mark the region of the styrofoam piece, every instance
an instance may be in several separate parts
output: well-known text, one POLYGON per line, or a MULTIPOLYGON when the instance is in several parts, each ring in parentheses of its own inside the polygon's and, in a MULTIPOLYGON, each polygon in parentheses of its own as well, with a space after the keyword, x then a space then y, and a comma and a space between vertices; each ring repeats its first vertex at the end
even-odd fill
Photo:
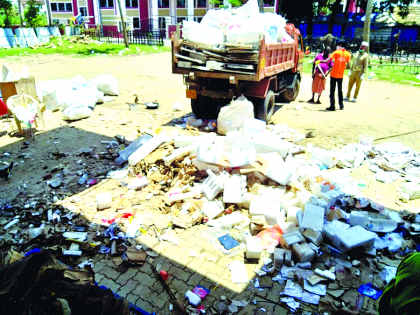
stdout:
POLYGON ((61 37, 61 34, 58 27, 56 26, 52 26, 54 27, 48 27, 48 29, 50 33, 50 35, 54 36, 61 37))
POLYGON ((282 233, 287 233, 292 231, 296 229, 297 229, 297 224, 293 222, 281 222, 278 224, 281 229, 284 232, 282 233))
POLYGON ((311 229, 306 229, 302 234, 308 241, 316 245, 317 246, 321 245, 321 244, 323 240, 322 233, 319 231, 318 231, 311 229))
POLYGON ((146 176, 142 176, 138 178, 137 178, 126 187, 129 189, 138 189, 144 187, 148 185, 148 180, 146 176))
POLYGON ((311 269, 312 267, 312 266, 311 262, 300 262, 302 263, 298 263, 295 265, 299 268, 304 269, 311 269))
POLYGON ((274 225, 285 221, 285 210, 281 209, 279 203, 269 199, 265 198, 262 196, 257 196, 253 198, 253 199, 250 205, 250 209, 249 210, 251 215, 264 215, 268 224, 270 225, 274 225))
POLYGON ((270 162, 267 169, 264 174, 271 179, 275 181, 281 185, 287 185, 291 177, 292 177, 293 173, 289 172, 284 165, 279 167, 270 162))
POLYGON ((214 164, 218 164, 222 157, 222 156, 226 154, 226 153, 222 148, 213 146, 210 148, 204 148, 198 145, 197 150, 197 160, 203 162, 214 164))
POLYGON ((218 219, 218 220, 220 223, 221 227, 225 228, 229 228, 245 221, 245 217, 239 212, 234 212, 232 213, 224 216, 218 219))
POLYGON ((303 209, 304 209, 305 205, 307 204, 312 197, 316 197, 313 194, 305 189, 296 192, 297 198, 299 198, 299 201, 298 206, 303 209))
POLYGON ((191 145, 199 145, 200 147, 208 149, 215 142, 216 138, 217 138, 215 134, 207 134, 209 135, 197 136, 187 136, 179 135, 174 137, 174 144, 176 148, 183 147, 191 145))
POLYGON ((80 256, 82 255, 82 251, 80 250, 63 250, 62 253, 63 255, 76 256, 80 256))
POLYGON ((246 257, 249 259, 260 259, 263 248, 262 249, 261 239, 256 237, 248 237, 246 240, 246 257))
POLYGON ((280 186, 276 187, 270 186, 263 186, 263 187, 259 189, 258 194, 259 195, 269 199, 271 199, 277 202, 280 202, 280 199, 286 194, 286 190, 287 190, 286 186, 280 186))
POLYGON ((284 261, 285 255, 286 250, 282 248, 276 248, 278 247, 274 248, 274 265, 275 267, 279 267, 279 266, 283 265, 284 261))
POLYGON ((314 271, 314 273, 320 276, 330 280, 335 281, 336 277, 334 273, 328 270, 321 270, 318 268, 317 267, 314 271))
POLYGON ((287 209, 287 213, 286 222, 292 222, 296 224, 296 225, 298 224, 297 215, 298 212, 302 212, 302 209, 298 207, 290 206, 287 209))
POLYGON ((311 155, 312 159, 321 161, 327 168, 331 168, 335 166, 336 162, 336 158, 337 152, 332 151, 319 148, 313 148, 311 155))
POLYGON ((184 156, 189 155, 192 150, 194 149, 193 145, 190 145, 188 146, 176 149, 168 156, 162 158, 163 162, 164 162, 165 166, 170 166, 174 160, 176 160, 184 156))
POLYGON ((408 199, 412 200, 415 199, 420 198, 420 184, 418 183, 412 182, 408 182, 404 184, 402 188, 402 193, 405 193, 409 195, 411 197, 408 199))
POLYGON ((163 136, 156 136, 152 138, 145 143, 128 158, 129 164, 131 165, 135 165, 141 161, 149 154, 152 152, 163 143, 169 141, 169 137, 165 136, 161 135, 163 136))
POLYGON ((223 202, 226 203, 241 203, 242 199, 241 188, 241 180, 240 176, 235 175, 225 179, 224 182, 223 202))
POLYGON ((320 207, 309 204, 307 204, 304 211, 303 215, 303 219, 302 223, 300 227, 304 229, 311 229, 319 231, 322 231, 323 227, 324 213, 324 209, 320 207))
POLYGON ((240 148, 234 147, 228 155, 228 156, 230 167, 240 167, 244 166, 249 165, 256 161, 256 156, 257 154, 254 147, 251 147, 247 149, 246 148, 242 149, 240 148))
POLYGON ((168 195, 168 199, 170 203, 172 203, 176 201, 182 200, 190 198, 193 198, 200 194, 202 192, 201 188, 193 188, 190 192, 184 193, 172 193, 168 195))
POLYGON ((39 40, 36 36, 33 28, 18 28, 16 29, 15 30, 15 34, 20 47, 27 47, 39 44, 39 40))
POLYGON ((376 236, 376 234, 367 230, 360 226, 355 226, 348 229, 344 230, 340 233, 335 234, 332 242, 333 246, 342 251, 346 252, 355 248, 361 247, 367 250, 371 249, 373 247, 376 236))
POLYGON ((343 232, 345 230, 350 228, 350 225, 346 223, 336 220, 333 221, 324 225, 322 232, 323 236, 323 238, 331 242, 332 242, 335 235, 335 234, 339 234, 343 232))
POLYGON ((257 153, 267 153, 278 152, 282 158, 286 157, 292 145, 292 144, 287 141, 281 139, 277 137, 260 137, 253 139, 248 139, 244 137, 238 136, 238 133, 234 133, 228 132, 225 138, 225 145, 232 147, 248 148, 254 146, 257 153))
POLYGON ((300 199, 298 197, 294 197, 294 198, 287 200, 286 198, 286 200, 282 198, 280 201, 281 208, 288 210, 289 207, 298 207, 299 205, 300 199))
POLYGON ((205 171, 210 170, 215 173, 218 174, 222 171, 221 170, 218 165, 216 165, 204 162, 198 161, 197 159, 193 159, 193 164, 197 169, 199 171, 205 171))
POLYGON ((216 201, 210 201, 203 204, 202 211, 211 219, 213 219, 220 215, 224 211, 224 207, 222 203, 220 201, 214 200, 216 201))
POLYGON ((292 264, 292 252, 289 250, 285 250, 284 263, 286 266, 290 267, 292 264))
POLYGON ((322 198, 318 198, 314 196, 312 197, 311 197, 307 203, 318 206, 324 208, 324 215, 326 215, 330 208, 329 207, 329 203, 323 199, 322 198))
POLYGON ((301 244, 297 243, 293 245, 293 252, 296 259, 299 263, 311 262, 313 261, 315 257, 315 253, 313 249, 308 245, 310 244, 305 243, 301 244))
POLYGON ((112 205, 112 198, 110 193, 102 193, 96 195, 97 203, 97 209, 100 210, 106 209, 111 207, 112 205))
POLYGON ((368 219, 368 215, 366 212, 360 211, 351 211, 349 220, 349 224, 352 226, 361 225, 359 226, 365 227, 368 219))
POLYGON ((48 28, 46 27, 38 27, 34 29, 36 30, 35 31, 38 39, 41 43, 48 43, 50 39, 50 33, 48 28))
POLYGON ((253 138, 254 136, 258 136, 266 130, 266 122, 262 120, 251 118, 249 118, 244 121, 244 129, 243 131, 245 136, 253 138))
POLYGON ((288 233, 283 234, 281 237, 280 244, 282 248, 290 250, 295 243, 304 243, 305 241, 305 239, 299 230, 295 230, 288 233))

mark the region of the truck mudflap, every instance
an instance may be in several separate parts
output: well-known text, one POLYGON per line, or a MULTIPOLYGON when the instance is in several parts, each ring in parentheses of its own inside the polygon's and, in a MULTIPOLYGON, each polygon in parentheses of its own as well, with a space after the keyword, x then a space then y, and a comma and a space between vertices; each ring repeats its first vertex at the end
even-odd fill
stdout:
POLYGON ((272 80, 276 78, 274 77, 268 77, 258 82, 250 82, 246 84, 245 89, 246 92, 244 94, 251 97, 265 98, 269 90, 270 85, 272 80))

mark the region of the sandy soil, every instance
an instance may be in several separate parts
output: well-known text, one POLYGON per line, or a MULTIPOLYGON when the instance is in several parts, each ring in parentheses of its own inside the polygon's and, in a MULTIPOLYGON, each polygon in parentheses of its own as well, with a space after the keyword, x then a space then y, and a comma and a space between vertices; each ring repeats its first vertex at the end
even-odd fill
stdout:
MULTIPOLYGON (((15 136, 4 135, 0 137, 0 153, 6 161, 16 161, 18 165, 11 180, 0 182, 0 198, 12 199, 16 196, 24 194, 33 194, 40 191, 50 196, 55 193, 45 184, 43 177, 59 169, 68 168, 75 181, 79 177, 78 173, 88 171, 92 173, 102 174, 110 168, 112 156, 86 157, 79 149, 85 147, 93 148, 96 153, 106 152, 106 147, 100 140, 110 140, 118 134, 134 139, 138 134, 139 129, 151 128, 168 123, 191 112, 189 101, 185 96, 185 88, 182 81, 182 76, 171 74, 171 53, 159 53, 154 55, 69 57, 61 56, 17 56, 4 58, 2 62, 18 73, 25 64, 29 69, 30 75, 35 76, 37 82, 62 78, 71 78, 79 74, 89 80, 98 74, 107 73, 114 75, 119 81, 120 95, 114 101, 97 106, 90 118, 70 123, 63 121, 59 112, 45 115, 46 130, 39 128, 34 141, 15 136), (137 111, 130 111, 127 103, 133 103, 133 91, 138 94, 140 102, 157 101, 161 106, 156 110, 147 110, 142 104, 137 111), (171 107, 176 100, 186 105, 181 112, 173 112, 171 107), (3 155, 10 152, 10 156, 3 155)), ((420 112, 418 104, 420 89, 416 87, 370 81, 363 82, 357 103, 345 103, 344 111, 328 112, 324 110, 328 105, 328 86, 321 98, 322 105, 309 104, 305 102, 311 97, 311 77, 304 74, 300 92, 296 101, 286 104, 278 104, 276 113, 273 118, 273 122, 286 124, 301 133, 314 132, 317 137, 303 140, 300 144, 304 145, 308 142, 326 148, 337 149, 348 143, 357 142, 359 134, 368 134, 376 138, 389 137, 418 130, 418 119, 420 112)), ((397 141, 420 151, 419 132, 405 135, 389 138, 375 142, 397 141)), ((0 120, 0 131, 8 130, 10 126, 4 120, 0 120)), ((78 187, 76 182, 74 186, 62 190, 61 194, 69 194, 78 187)), ((346 93, 348 78, 344 78, 344 93, 346 93)))

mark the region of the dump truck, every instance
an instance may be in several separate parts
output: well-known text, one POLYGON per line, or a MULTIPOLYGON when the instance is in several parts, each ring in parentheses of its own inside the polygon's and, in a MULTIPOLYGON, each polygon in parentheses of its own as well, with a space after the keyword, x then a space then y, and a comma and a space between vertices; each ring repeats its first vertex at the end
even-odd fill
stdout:
POLYGON ((216 119, 221 107, 227 105, 235 98, 243 95, 253 103, 255 118, 269 122, 274 112, 275 97, 278 96, 287 102, 293 101, 299 93, 304 56, 302 39, 300 31, 292 24, 286 24, 285 29, 294 41, 267 44, 262 36, 258 45, 245 45, 225 43, 213 46, 196 43, 181 38, 182 26, 178 24, 176 30, 172 35, 172 73, 183 75, 183 81, 186 86, 186 96, 190 99, 193 113, 200 118, 216 119))

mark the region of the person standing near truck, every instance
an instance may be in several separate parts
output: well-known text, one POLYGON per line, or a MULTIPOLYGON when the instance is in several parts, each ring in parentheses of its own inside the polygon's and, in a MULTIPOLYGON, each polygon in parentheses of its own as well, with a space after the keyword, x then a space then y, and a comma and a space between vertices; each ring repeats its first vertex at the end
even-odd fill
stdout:
POLYGON ((325 91, 326 78, 331 71, 333 65, 333 61, 331 60, 327 63, 322 63, 316 64, 316 61, 320 60, 324 60, 328 59, 331 50, 328 46, 324 49, 323 53, 316 56, 313 64, 312 73, 313 80, 312 87, 312 98, 307 102, 311 103, 314 102, 317 104, 321 104, 320 99, 321 94, 324 89, 325 91), (315 94, 318 94, 318 98, 317 102, 314 101, 315 94))
POLYGON ((356 83, 356 86, 353 97, 353 102, 356 102, 361 84, 368 67, 369 61, 369 55, 367 52, 368 46, 369 48, 369 43, 364 40, 361 44, 360 48, 352 62, 349 73, 349 78, 348 89, 347 94, 344 100, 349 101, 354 83, 356 83))
POLYGON ((343 100, 342 83, 345 69, 349 67, 349 63, 351 59, 351 55, 346 49, 346 44, 344 41, 340 41, 337 45, 337 50, 333 52, 327 60, 318 61, 315 63, 326 63, 330 61, 330 60, 334 60, 334 64, 330 76, 330 107, 326 108, 326 110, 331 111, 335 111, 335 93, 336 85, 338 88, 338 100, 341 111, 344 109, 343 100))

